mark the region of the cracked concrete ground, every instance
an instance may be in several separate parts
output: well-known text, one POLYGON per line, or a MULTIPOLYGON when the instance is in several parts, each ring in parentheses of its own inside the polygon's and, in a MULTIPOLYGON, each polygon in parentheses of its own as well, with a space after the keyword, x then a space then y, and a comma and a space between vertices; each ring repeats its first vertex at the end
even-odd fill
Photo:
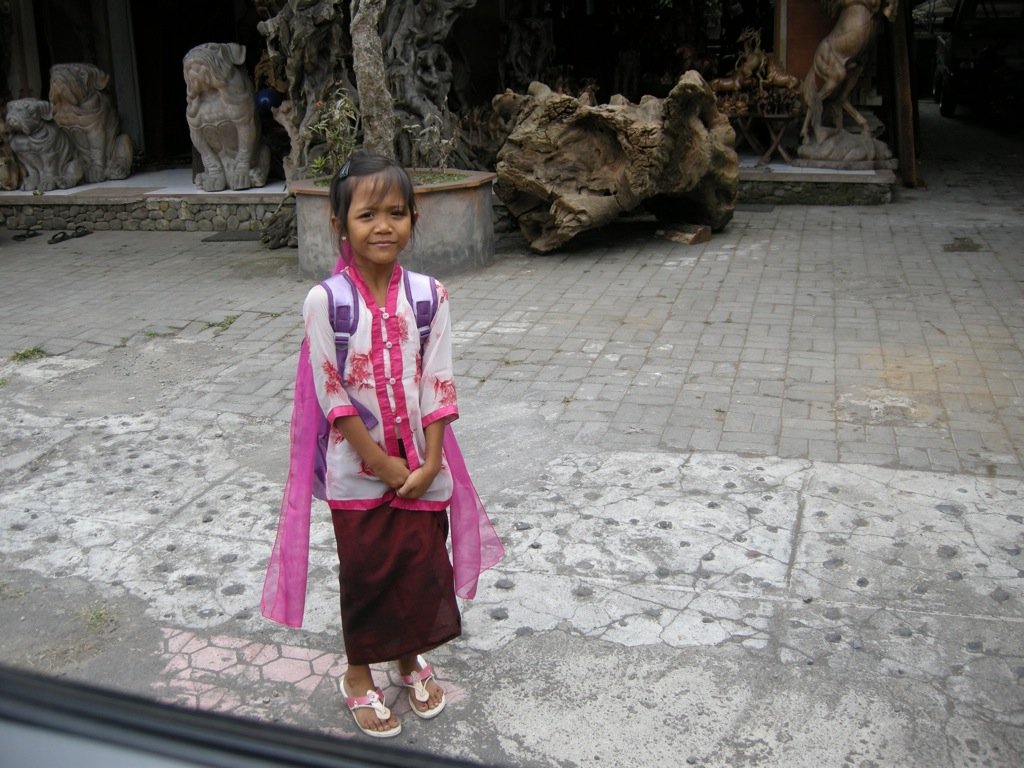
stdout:
MULTIPOLYGON (((470 467, 509 552, 464 610, 465 635, 431 656, 451 701, 441 719, 420 723, 400 700, 401 745, 493 765, 918 766, 1019 766, 1024 754, 1024 406, 1022 143, 961 120, 928 134, 937 117, 924 105, 925 189, 901 192, 894 204, 876 208, 785 207, 745 209, 708 244, 680 246, 638 221, 601 234, 558 256, 533 257, 507 238, 493 267, 444 279, 453 299, 462 417, 456 427, 470 467), (972 146, 976 156, 955 156, 951 146, 972 146)), ((194 707, 358 738, 336 690, 345 659, 338 632, 333 535, 324 515, 314 527, 307 624, 297 632, 261 620, 257 603, 283 483, 291 385, 306 282, 295 275, 295 254, 182 234, 101 233, 53 245, 0 232, 0 553, 0 654, 6 663, 194 707)), ((381 666, 376 675, 391 700, 400 694, 393 671, 381 666)))

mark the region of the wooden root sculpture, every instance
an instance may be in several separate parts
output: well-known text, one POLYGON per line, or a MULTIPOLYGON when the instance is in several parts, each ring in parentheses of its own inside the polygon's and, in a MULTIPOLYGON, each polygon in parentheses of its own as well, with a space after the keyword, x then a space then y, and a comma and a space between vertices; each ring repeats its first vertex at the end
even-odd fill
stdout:
POLYGON ((186 116, 192 142, 202 159, 204 170, 196 176, 195 184, 209 193, 227 188, 239 190, 265 186, 270 166, 270 150, 262 141, 260 124, 256 112, 254 86, 242 66, 245 60, 245 47, 235 43, 208 43, 194 47, 184 57, 183 70, 187 88, 187 103, 186 116))
POLYGON ((471 167, 469 160, 455 142, 442 147, 443 140, 451 141, 457 130, 453 116, 447 111, 446 102, 454 84, 453 62, 445 43, 461 11, 476 4, 476 0, 423 0, 415 3, 389 3, 382 22, 381 37, 385 42, 384 55, 388 86, 393 95, 395 116, 397 121, 397 155, 404 164, 434 167, 445 165, 448 160, 459 167, 471 167))
POLYGON ((93 65, 82 63, 68 63, 51 66, 49 98, 52 105, 54 121, 66 131, 74 144, 85 169, 85 180, 89 183, 96 183, 111 179, 124 179, 130 174, 133 157, 133 146, 129 136, 119 132, 120 120, 111 100, 104 91, 109 83, 109 75, 93 65))
MULTIPOLYGON (((266 40, 269 66, 285 95, 285 101, 271 112, 275 121, 282 126, 289 137, 291 146, 283 165, 288 181, 311 175, 310 163, 314 159, 316 146, 322 139, 312 128, 319 112, 317 103, 326 98, 338 83, 352 84, 353 79, 346 62, 352 52, 346 12, 351 0, 324 0, 300 2, 275 0, 272 16, 260 22, 257 27, 266 40)), ((297 228, 294 205, 282 205, 266 218, 261 227, 261 237, 270 249, 297 243, 297 228)))
POLYGON ((556 249, 581 232, 608 224, 623 214, 644 206, 665 222, 706 224, 719 231, 733 217, 738 189, 739 163, 733 147, 736 138, 727 118, 717 111, 715 96, 697 71, 686 72, 664 100, 646 95, 638 105, 616 96, 608 105, 588 106, 575 97, 554 93, 544 84, 532 83, 526 96, 507 92, 494 98, 496 113, 515 113, 513 129, 498 154, 496 193, 509 209, 532 249, 543 253, 556 249))
POLYGON ((70 138, 52 119, 52 107, 48 101, 28 98, 8 102, 6 110, 6 121, 9 145, 24 171, 21 188, 25 190, 50 191, 57 188, 68 188, 76 186, 81 181, 84 172, 82 163, 70 138))

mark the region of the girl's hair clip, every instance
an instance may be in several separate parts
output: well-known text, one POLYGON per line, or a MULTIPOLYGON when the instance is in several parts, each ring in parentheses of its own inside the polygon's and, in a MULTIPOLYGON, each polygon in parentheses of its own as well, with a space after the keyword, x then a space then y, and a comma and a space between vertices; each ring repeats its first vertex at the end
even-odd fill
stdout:
POLYGON ((351 168, 351 160, 347 160, 340 169, 338 173, 338 179, 342 181, 346 180, 349 176, 351 168))

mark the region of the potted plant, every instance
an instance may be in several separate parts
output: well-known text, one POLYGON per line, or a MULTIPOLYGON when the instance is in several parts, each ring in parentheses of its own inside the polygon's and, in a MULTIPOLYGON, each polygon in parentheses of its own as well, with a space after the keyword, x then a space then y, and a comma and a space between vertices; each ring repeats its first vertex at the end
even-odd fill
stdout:
MULTIPOLYGON (((416 271, 442 275, 489 263, 494 256, 494 233, 492 199, 492 184, 496 174, 486 172, 449 169, 445 162, 457 140, 456 136, 443 137, 436 126, 427 125, 415 136, 416 156, 423 157, 438 152, 443 161, 436 168, 415 167, 409 168, 415 187, 419 216, 413 240, 403 257, 403 264, 416 271)), ((309 129, 324 138, 321 153, 308 164, 314 176, 289 182, 289 190, 295 196, 300 270, 307 276, 320 280, 329 275, 337 257, 338 244, 330 225, 330 205, 328 197, 330 176, 357 145, 355 137, 358 121, 346 91, 341 86, 319 107, 318 116, 309 129)))
MULTIPOLYGON (((318 177, 289 181, 289 190, 295 195, 300 269, 303 273, 320 280, 330 274, 338 253, 338 245, 330 225, 329 178, 357 144, 356 137, 361 126, 364 148, 394 156, 395 140, 394 110, 387 87, 380 36, 377 31, 384 0, 364 0, 354 5, 351 26, 354 69, 359 97, 358 113, 344 84, 336 84, 325 100, 317 103, 317 112, 308 129, 323 139, 321 154, 309 164, 318 177)), ((454 121, 438 118, 416 128, 413 144, 416 157, 439 158, 439 168, 411 168, 420 216, 408 251, 403 256, 403 263, 416 271, 441 275, 490 262, 495 251, 492 200, 493 173, 447 169, 447 162, 459 140, 454 130, 445 135, 444 126, 454 121)))

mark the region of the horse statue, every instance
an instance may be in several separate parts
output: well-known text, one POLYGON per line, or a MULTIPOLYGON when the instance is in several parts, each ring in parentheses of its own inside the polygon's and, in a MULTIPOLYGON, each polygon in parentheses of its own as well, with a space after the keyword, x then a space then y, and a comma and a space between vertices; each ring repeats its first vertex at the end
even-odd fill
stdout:
POLYGON ((863 136, 870 137, 870 130, 867 120, 849 103, 849 97, 857 83, 863 69, 862 59, 874 40, 884 18, 892 22, 896 15, 898 0, 821 0, 830 17, 839 15, 833 28, 817 46, 812 65, 803 82, 802 93, 807 109, 800 135, 804 142, 821 144, 830 136, 843 131, 843 111, 857 123, 863 136), (827 127, 822 123, 826 106, 831 116, 832 128, 827 127))

